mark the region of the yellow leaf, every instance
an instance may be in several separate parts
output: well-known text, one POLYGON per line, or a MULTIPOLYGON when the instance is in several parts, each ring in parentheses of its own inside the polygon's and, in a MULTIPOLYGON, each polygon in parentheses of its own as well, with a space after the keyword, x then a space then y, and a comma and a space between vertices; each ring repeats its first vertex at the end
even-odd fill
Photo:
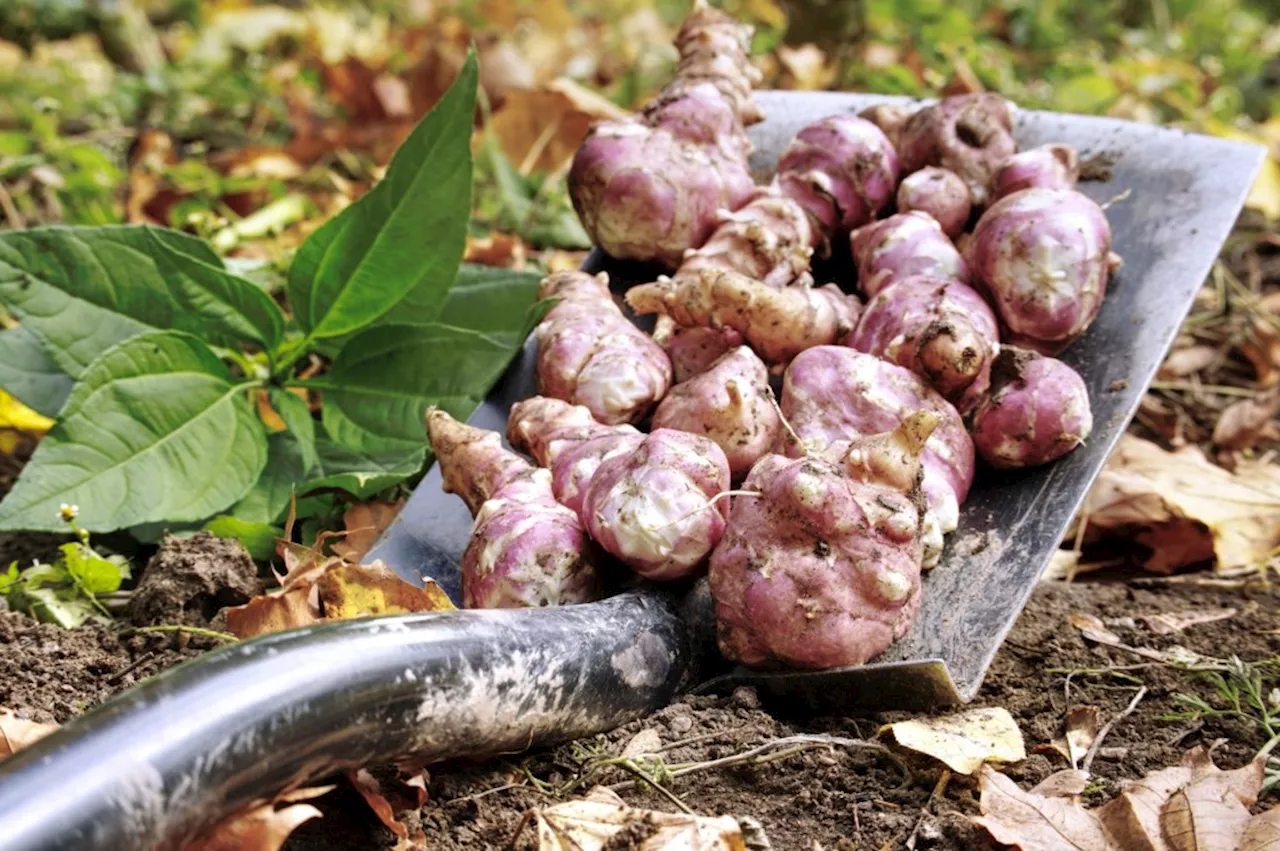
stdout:
POLYGON ((312 624, 320 620, 309 604, 310 586, 299 585, 289 588, 280 593, 256 597, 244 605, 225 609, 227 630, 239 638, 244 639, 312 624))
POLYGON ((679 848, 683 851, 743 851, 745 844, 741 827, 736 819, 727 816, 711 817, 660 812, 627 807, 616 794, 599 787, 583 799, 570 801, 534 811, 539 851, 598 851, 613 846, 611 839, 624 835, 631 839, 625 846, 640 851, 660 851, 679 848))
POLYGON ((38 413, 24 405, 5 391, 0 390, 0 429, 13 429, 39 435, 48 431, 55 424, 53 420, 38 413))
MULTIPOLYGON (((1270 219, 1280 219, 1280 158, 1280 152, 1273 147, 1271 155, 1265 160, 1246 201, 1246 206, 1259 210, 1270 219)), ((1210 120, 1205 123, 1205 129, 1219 137, 1252 144, 1267 145, 1272 133, 1280 134, 1280 128, 1272 129, 1269 124, 1263 128, 1264 135, 1256 135, 1217 121, 1210 120)))
POLYGON ((345 619, 373 615, 431 611, 448 611, 456 608, 445 593, 429 579, 421 589, 403 580, 380 561, 376 561, 371 565, 337 565, 326 571, 317 581, 325 619, 345 619))
POLYGON ((986 762, 1008 763, 1022 760, 1026 756, 1023 738, 1019 728, 1007 710, 999 707, 973 709, 946 717, 915 720, 886 725, 881 731, 890 731, 900 746, 938 759, 956 772, 967 775, 973 774, 986 762))
POLYGON ((494 115, 489 126, 509 160, 524 173, 534 170, 553 172, 569 163, 592 125, 599 120, 624 120, 630 115, 608 100, 566 78, 558 78, 537 89, 509 91, 503 106, 494 115))

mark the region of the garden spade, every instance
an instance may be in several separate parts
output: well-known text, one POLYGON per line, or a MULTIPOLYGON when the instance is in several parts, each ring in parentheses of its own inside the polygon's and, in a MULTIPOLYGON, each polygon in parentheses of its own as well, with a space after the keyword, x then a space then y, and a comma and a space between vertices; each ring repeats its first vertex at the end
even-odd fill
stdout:
MULTIPOLYGON (((601 732, 659 709, 684 691, 724 692, 748 684, 776 709, 796 714, 866 708, 920 709, 969 702, 1111 450, 1132 416, 1243 206, 1266 151, 1261 147, 1103 118, 1021 112, 1016 134, 1021 147, 1067 142, 1110 174, 1079 189, 1108 207, 1114 246, 1124 259, 1094 325, 1061 355, 1087 382, 1096 424, 1086 444, 1045 468, 979 475, 940 564, 925 576, 922 608, 912 630, 878 659, 864 666, 812 672, 759 672, 730 667, 716 653, 713 611, 705 581, 675 587, 638 585, 598 603, 542 609, 444 612, 337 622, 270 635, 207 653, 105 703, 0 764, 0 851, 69 848, 81 851, 176 848, 232 811, 341 769, 375 764, 412 754, 426 761, 510 753, 601 732)), ((415 583, 431 577, 460 602, 459 562, 472 521, 463 501, 442 491, 438 469, 430 470, 370 554, 415 583)), ((757 98, 769 119, 751 128, 754 171, 765 180, 794 132, 815 119, 893 99, 855 94, 761 92, 757 98)), ((532 340, 469 422, 504 433, 510 405, 535 393, 532 340)), ((618 289, 653 276, 651 270, 610 261, 596 252, 587 262, 588 271, 607 270, 618 289)), ((839 261, 815 275, 847 283, 839 261)))

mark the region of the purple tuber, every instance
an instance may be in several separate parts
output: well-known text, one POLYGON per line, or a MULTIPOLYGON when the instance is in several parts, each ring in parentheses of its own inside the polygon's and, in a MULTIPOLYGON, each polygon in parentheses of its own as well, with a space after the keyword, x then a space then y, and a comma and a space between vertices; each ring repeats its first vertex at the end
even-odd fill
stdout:
POLYGON ((1038 466, 1059 458, 1083 443, 1092 431, 1092 413, 1086 386, 1078 373, 1062 361, 1025 349, 1006 346, 992 365, 990 391, 974 411, 973 438, 979 455, 991 466, 1002 469, 1038 466))
POLYGON ((876 125, 885 135, 896 150, 899 143, 902 128, 912 113, 908 107, 902 105, 886 103, 881 103, 863 109, 858 115, 876 125))
POLYGON ((665 349, 672 364, 675 383, 683 383, 703 372, 721 356, 743 344, 742 334, 731 328, 715 328, 699 326, 682 327, 668 316, 658 315, 652 338, 665 349))
POLYGON ((917 210, 926 213, 935 219, 949 238, 954 239, 964 231, 968 222, 972 206, 967 185, 956 173, 939 167, 930 166, 908 175, 899 185, 896 198, 898 212, 903 213, 917 210))
POLYGON ((1033 188, 1014 193, 997 202, 983 214, 975 229, 968 257, 974 278, 984 285, 1011 342, 1048 354, 1056 354, 1087 329, 1095 317, 1105 296, 1109 275, 1120 259, 1110 253, 1111 231, 1103 211, 1094 201, 1074 190, 1033 188))
POLYGON ((457 494, 465 501, 474 517, 470 538, 462 557, 461 572, 465 608, 513 608, 588 602, 596 598, 599 586, 596 571, 587 556, 589 541, 578 515, 553 499, 550 472, 536 467, 502 447, 499 434, 462 424, 443 411, 431 407, 425 416, 429 440, 441 468, 444 492, 457 494))
POLYGON ((992 186, 992 199, 996 200, 1028 188, 1063 189, 1073 189, 1078 182, 1080 170, 1078 154, 1072 146, 1065 144, 1051 144, 1024 151, 1011 156, 994 175, 992 186))
POLYGON ((613 456, 600 464, 586 491, 582 515, 592 537, 603 548, 646 578, 657 580, 678 580, 697 573, 724 532, 727 504, 715 498, 728 489, 730 481, 728 463, 719 447, 707 437, 661 428, 647 435, 633 451, 613 456))
POLYGON ((894 282, 907 277, 923 275, 967 282, 969 278, 968 265, 935 218, 920 210, 891 216, 858 229, 851 236, 851 248, 858 275, 858 288, 865 298, 871 298, 894 282))
POLYGON ((536 396, 513 405, 509 415, 507 437, 512 446, 531 455, 539 464, 551 470, 553 494, 558 502, 580 515, 586 487, 602 462, 616 455, 633 451, 643 439, 643 435, 630 425, 604 425, 594 420, 587 408, 570 404, 558 399, 536 396))
POLYGON ((560 299, 535 330, 538 347, 536 367, 539 393, 586 406, 597 421, 611 425, 639 421, 649 413, 671 385, 672 373, 670 361, 661 347, 637 328, 623 313, 611 297, 605 272, 594 276, 576 270, 554 273, 541 281, 540 297, 560 299))
POLYGON ((898 145, 902 171, 909 174, 931 165, 940 166, 958 174, 969 188, 972 203, 976 208, 988 204, 990 183, 996 172, 1017 149, 1012 133, 1015 104, 992 92, 948 97, 916 112, 903 125, 898 145))
POLYGON ((902 279, 882 290, 867 303, 854 331, 845 342, 849 346, 909 369, 964 412, 960 402, 972 385, 984 377, 998 347, 998 327, 996 317, 981 296, 969 286, 954 280, 917 276, 902 279))
POLYGON ((771 450, 781 429, 780 419, 772 399, 767 367, 748 346, 740 346, 719 358, 709 369, 683 383, 676 384, 658 406, 652 421, 653 429, 671 429, 707 436, 724 451, 733 481, 740 480, 761 457, 771 450))

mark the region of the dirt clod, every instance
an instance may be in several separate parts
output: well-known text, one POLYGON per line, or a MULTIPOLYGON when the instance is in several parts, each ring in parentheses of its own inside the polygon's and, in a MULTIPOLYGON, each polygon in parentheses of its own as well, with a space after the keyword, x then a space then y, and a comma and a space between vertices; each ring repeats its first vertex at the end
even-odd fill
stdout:
POLYGON ((128 612, 130 620, 138 625, 175 624, 207 625, 222 608, 244 604, 264 591, 252 558, 237 540, 220 538, 202 532, 190 537, 166 537, 159 550, 150 561, 130 601, 128 612))

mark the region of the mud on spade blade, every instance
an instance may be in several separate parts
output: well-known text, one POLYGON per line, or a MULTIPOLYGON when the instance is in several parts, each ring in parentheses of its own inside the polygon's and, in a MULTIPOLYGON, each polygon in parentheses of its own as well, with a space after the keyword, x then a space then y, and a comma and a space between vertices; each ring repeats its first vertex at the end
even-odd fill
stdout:
MULTIPOLYGON (((1004 473, 981 469, 939 566, 925 575, 922 608, 912 630, 878 659, 864 666, 816 672, 754 672, 739 668, 700 684, 697 691, 724 691, 740 684, 753 684, 765 699, 778 698, 790 707, 820 710, 854 707, 911 709, 972 700, 988 667, 1114 445, 1125 430, 1240 211, 1266 150, 1260 147, 1104 118, 1020 111, 1015 134, 1022 149, 1057 141, 1073 145, 1085 160, 1096 156, 1111 163, 1107 180, 1081 183, 1078 189, 1102 204, 1128 191, 1127 198, 1107 208, 1115 248, 1125 265, 1114 275, 1100 313, 1090 329, 1059 356, 1084 377, 1095 416, 1094 431, 1084 446, 1044 468, 1004 473)), ((457 562, 466 543, 471 518, 460 500, 441 491, 439 473, 431 470, 372 553, 411 580, 431 575, 459 600, 457 562)), ((751 163, 758 180, 768 180, 786 143, 806 124, 838 112, 856 113, 872 103, 909 100, 858 94, 763 92, 756 97, 769 119, 748 129, 755 148, 751 163)), ((471 424, 504 433, 510 405, 536 392, 533 371, 536 348, 531 340, 495 391, 470 419, 471 424)), ((655 278, 655 270, 610 259, 595 251, 583 268, 608 271, 616 292, 655 278)), ((819 280, 849 281, 849 257, 837 254, 828 267, 814 270, 819 280)), ((704 593, 693 602, 705 606, 709 601, 704 593)))

